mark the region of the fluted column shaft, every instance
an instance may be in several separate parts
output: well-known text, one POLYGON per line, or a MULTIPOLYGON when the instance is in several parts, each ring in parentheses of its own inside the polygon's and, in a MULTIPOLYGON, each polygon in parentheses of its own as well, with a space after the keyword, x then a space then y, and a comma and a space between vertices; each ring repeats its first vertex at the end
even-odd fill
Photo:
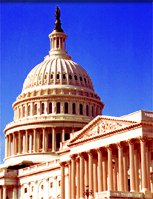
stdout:
MULTIPOLYGON (((89 164, 89 191, 93 191, 93 155, 90 151, 88 154, 89 164)), ((91 196, 90 198, 92 198, 91 196)))
POLYGON ((25 144, 26 153, 28 153, 28 130, 25 130, 25 136, 26 146, 25 144))
POLYGON ((19 138, 18 145, 18 153, 21 154, 21 133, 22 132, 18 131, 18 140, 19 138))
POLYGON ((111 147, 109 147, 107 148, 108 154, 108 190, 113 190, 113 180, 112 182, 113 177, 112 162, 112 151, 111 147))
POLYGON ((102 153, 100 149, 97 150, 98 156, 98 192, 101 192, 103 190, 102 183, 103 185, 102 178, 102 153))
MULTIPOLYGON (((79 157, 76 161, 76 173, 77 187, 77 194, 76 192, 77 196, 77 199, 80 199, 80 162, 79 157)), ((81 177, 82 179, 82 176, 81 177)))
POLYGON ((134 164, 134 145, 132 141, 129 141, 129 151, 130 165, 130 188, 131 190, 129 191, 134 192, 135 190, 135 179, 134 164))
POLYGON ((71 180, 72 176, 71 178, 71 161, 68 161, 68 171, 69 175, 68 178, 69 184, 68 182, 69 186, 68 189, 69 187, 69 199, 71 199, 71 189, 72 185, 71 180))
POLYGON ((37 148, 36 135, 36 129, 33 129, 33 144, 34 142, 33 147, 34 152, 37 152, 37 148))
POLYGON ((72 156, 71 159, 71 170, 72 168, 71 172, 72 180, 71 179, 72 187, 72 199, 75 199, 76 198, 76 194, 75 181, 75 176, 76 168, 75 161, 75 157, 72 156))
POLYGON ((84 191, 84 158, 82 154, 80 156, 80 199, 84 198, 83 197, 84 191))
POLYGON ((65 140, 65 129, 63 127, 62 132, 62 142, 66 141, 65 140))
POLYGON ((123 172, 123 148, 121 144, 119 142, 118 147, 118 158, 119 164, 118 162, 119 170, 119 191, 123 191, 124 187, 123 172))
POLYGON ((128 179, 127 166, 127 158, 125 154, 123 157, 123 164, 124 170, 123 168, 124 171, 124 175, 123 173, 124 179, 124 191, 128 191, 128 179))
POLYGON ((65 199, 65 164, 63 163, 61 163, 61 198, 64 199, 65 199))
POLYGON ((3 199, 6 199, 6 186, 3 186, 3 199))
POLYGON ((13 187, 13 199, 17 199, 17 187, 13 187))
POLYGON ((148 189, 147 182, 147 178, 146 173, 147 175, 146 162, 146 140, 142 138, 141 140, 140 138, 140 143, 141 157, 141 168, 142 182, 142 191, 147 191, 148 189))
POLYGON ((102 169, 103 183, 103 191, 106 191, 107 189, 107 163, 106 159, 107 158, 103 159, 102 164, 102 169))

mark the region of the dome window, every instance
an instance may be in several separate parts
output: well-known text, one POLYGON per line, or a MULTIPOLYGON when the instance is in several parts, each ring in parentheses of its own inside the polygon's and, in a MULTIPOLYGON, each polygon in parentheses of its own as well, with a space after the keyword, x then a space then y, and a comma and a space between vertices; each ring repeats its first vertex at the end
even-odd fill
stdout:
POLYGON ((49 106, 49 113, 52 113, 52 103, 50 101, 49 106))
POLYGON ((78 79, 76 75, 74 75, 74 79, 77 80, 78 79))
POLYGON ((56 107, 56 113, 59 114, 60 112, 60 102, 57 102, 56 107))
POLYGON ((61 133, 57 133, 56 136, 56 143, 57 151, 60 147, 61 137, 61 133))
POLYGON ((70 138, 70 134, 69 133, 65 133, 65 140, 71 139, 70 138))
POLYGON ((72 114, 76 114, 76 104, 74 102, 72 105, 72 114))
POLYGON ((86 115, 89 116, 89 107, 90 106, 86 105, 86 115))
POLYGON ((37 104, 35 104, 34 107, 34 115, 37 115, 37 104))
POLYGON ((28 116, 30 116, 30 108, 31 108, 29 104, 28 106, 28 116))
POLYGON ((79 107, 80 111, 80 115, 83 115, 83 105, 81 103, 79 107))
POLYGON ((84 80, 85 84, 87 82, 85 77, 84 80))
POLYGON ((52 75, 51 73, 50 78, 53 79, 53 74, 52 75))
POLYGON ((57 73, 56 78, 59 79, 60 77, 59 73, 58 75, 57 73))
POLYGON ((94 107, 92 105, 92 118, 94 115, 94 107))
POLYGON ((72 79, 72 75, 70 73, 69 77, 70 81, 72 79))
POLYGON ((64 105, 64 113, 67 114, 68 114, 68 105, 67 101, 64 105))
POLYGON ((41 114, 45 114, 44 113, 45 106, 43 102, 41 105, 41 114))
POLYGON ((23 117, 25 117, 25 106, 23 106, 23 117))
POLYGON ((82 77, 80 75, 80 81, 82 81, 82 77))
POLYGON ((66 79, 66 74, 63 74, 63 79, 66 79))
POLYGON ((52 133, 49 133, 48 136, 48 148, 51 149, 52 147, 52 133))

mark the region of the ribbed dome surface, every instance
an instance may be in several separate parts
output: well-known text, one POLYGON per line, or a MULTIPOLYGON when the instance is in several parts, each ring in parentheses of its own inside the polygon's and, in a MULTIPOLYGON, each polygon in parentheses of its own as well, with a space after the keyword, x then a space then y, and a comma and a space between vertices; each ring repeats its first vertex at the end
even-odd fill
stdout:
POLYGON ((57 58, 49 58, 51 59, 46 59, 42 62, 34 67, 27 76, 24 82, 22 92, 26 92, 27 91, 32 89, 30 88, 35 88, 41 86, 41 89, 44 84, 44 86, 51 85, 49 86, 56 85, 72 85, 84 87, 93 90, 93 88, 91 80, 87 73, 81 66, 69 59, 57 58))

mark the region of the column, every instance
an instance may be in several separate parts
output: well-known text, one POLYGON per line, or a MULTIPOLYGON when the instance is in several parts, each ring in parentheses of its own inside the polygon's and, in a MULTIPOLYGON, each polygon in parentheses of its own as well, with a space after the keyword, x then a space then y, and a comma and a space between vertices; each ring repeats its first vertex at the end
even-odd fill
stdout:
POLYGON ((56 139, 55 128, 52 128, 52 152, 55 152, 56 150, 56 139))
POLYGON ((84 159, 83 154, 80 154, 80 199, 83 199, 84 197, 84 159))
POLYGON ((7 135, 8 139, 8 149, 7 147, 8 152, 7 153, 9 157, 10 155, 10 135, 7 135))
POLYGON ((85 187, 89 185, 89 178, 87 177, 89 176, 88 172, 89 174, 88 169, 88 157, 86 157, 85 160, 85 187))
POLYGON ((147 177, 148 181, 147 182, 148 186, 148 190, 151 191, 151 184, 150 179, 151 181, 150 172, 150 167, 151 163, 150 165, 151 154, 151 150, 149 150, 149 143, 148 141, 148 146, 146 146, 146 163, 147 177))
POLYGON ((43 128, 42 131, 43 131, 42 136, 43 134, 43 139, 42 144, 43 142, 42 147, 42 151, 45 152, 45 128, 43 128))
POLYGON ((18 140, 19 138, 18 147, 18 153, 21 154, 21 133, 22 132, 18 131, 18 140))
POLYGON ((6 199, 6 186, 4 184, 3 189, 3 199, 6 199))
POLYGON ((106 191, 107 189, 107 163, 106 158, 103 158, 102 163, 102 169, 103 183, 103 191, 106 191))
POLYGON ((68 186, 69 195, 69 199, 71 199, 71 161, 69 159, 68 164, 68 173, 69 175, 68 180, 69 188, 68 186))
MULTIPOLYGON (((76 196, 77 194, 77 199, 80 199, 80 160, 81 159, 77 158, 76 163, 76 179, 77 183, 76 181, 77 185, 77 189, 76 192, 77 190, 76 196)), ((81 177, 82 179, 82 176, 81 177)))
POLYGON ((17 199, 17 187, 13 187, 13 199, 17 199))
POLYGON ((32 134, 30 134, 29 137, 29 153, 33 152, 32 151, 32 134))
POLYGON ((118 160, 115 156, 115 162, 113 164, 113 190, 116 191, 117 191, 117 167, 118 169, 117 164, 117 160, 118 160))
POLYGON ((134 165, 135 179, 135 190, 138 191, 139 191, 139 175, 138 170, 139 172, 138 167, 138 162, 139 160, 137 155, 137 151, 135 149, 134 152, 134 165))
POLYGON ((5 158, 9 157, 8 156, 8 136, 6 134, 5 139, 5 158))
POLYGON ((146 162, 146 142, 145 138, 141 138, 140 141, 141 158, 141 169, 142 183, 142 191, 144 192, 148 190, 147 181, 147 177, 146 173, 147 175, 146 162))
POLYGON ((123 148, 121 143, 118 143, 117 147, 118 145, 118 161, 119 175, 119 191, 123 191, 124 190, 124 186, 123 173, 123 148))
POLYGON ((26 148, 25 152, 28 153, 28 130, 25 130, 25 143, 26 141, 25 150, 26 148))
POLYGON ((124 175, 123 173, 124 179, 124 191, 128 191, 128 179, 127 166, 127 154, 124 154, 123 159, 123 165, 124 175))
POLYGON ((62 132, 62 142, 66 141, 65 140, 65 129, 63 127, 62 132))
POLYGON ((75 180, 75 175, 76 169, 75 160, 75 156, 72 156, 71 159, 71 170, 72 168, 71 173, 71 177, 72 177, 71 181, 72 185, 71 189, 72 193, 72 198, 70 199, 76 199, 76 193, 75 180))
POLYGON ((0 186, 0 199, 2 199, 2 186, 0 186))
MULTIPOLYGON (((89 163, 88 167, 89 165, 89 191, 93 191, 93 155, 91 151, 89 151, 88 155, 89 163)), ((88 197, 92 199, 93 197, 92 196, 88 197)))
POLYGON ((129 139, 129 152, 130 166, 130 191, 133 192, 135 191, 135 179, 134 164, 134 144, 131 139, 130 141, 129 139))
POLYGON ((34 145, 33 148, 34 152, 37 152, 37 148, 36 135, 36 129, 33 129, 33 141, 34 145))
POLYGON ((15 155, 15 146, 16 148, 15 143, 15 131, 13 134, 13 145, 12 154, 15 155))
POLYGON ((107 147, 108 155, 108 190, 111 190, 109 191, 113 190, 113 176, 112 161, 112 150, 111 146, 109 146, 107 147))
POLYGON ((102 153, 101 149, 99 149, 97 150, 98 156, 98 192, 101 192, 103 189, 102 184, 103 186, 102 177, 102 153))
POLYGON ((97 183, 98 185, 97 178, 97 160, 98 159, 94 158, 93 165, 93 190, 94 196, 95 194, 98 190, 97 183))
POLYGON ((61 198, 64 199, 65 199, 65 170, 64 166, 65 168, 65 163, 61 163, 60 165, 61 167, 61 198))

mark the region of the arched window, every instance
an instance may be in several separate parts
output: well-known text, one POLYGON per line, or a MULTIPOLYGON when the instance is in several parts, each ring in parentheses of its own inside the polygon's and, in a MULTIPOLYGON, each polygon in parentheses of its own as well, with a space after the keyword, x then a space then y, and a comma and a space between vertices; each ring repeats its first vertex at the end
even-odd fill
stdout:
POLYGON ((67 114, 68 114, 68 104, 69 103, 65 102, 64 107, 64 113, 67 114))
POLYGON ((60 78, 59 74, 57 74, 56 77, 58 80, 60 78))
POLYGON ((83 105, 81 103, 79 107, 80 109, 80 115, 83 115, 83 105))
POLYGON ((56 107, 56 113, 59 114, 60 112, 60 102, 57 102, 56 107))
POLYGON ((51 149, 52 147, 52 133, 49 133, 48 136, 48 148, 51 149))
POLYGON ((30 116, 30 108, 31 108, 29 104, 28 106, 28 116, 30 116))
POLYGON ((52 113, 52 103, 50 101, 49 106, 49 113, 52 113))
POLYGON ((63 74, 63 79, 66 79, 66 74, 63 74))
POLYGON ((21 118, 21 108, 19 108, 19 118, 21 118))
POLYGON ((56 48, 59 48, 59 38, 57 38, 56 48))
POLYGON ((39 149, 43 149, 42 148, 43 135, 42 132, 41 134, 40 132, 39 141, 39 149))
POLYGON ((70 134, 69 133, 65 133, 65 140, 71 139, 70 138, 70 134))
POLYGON ((94 115, 94 107, 92 105, 92 118, 94 115))
POLYGON ((77 80, 77 76, 75 75, 74 74, 74 79, 77 80))
POLYGON ((53 74, 52 75, 51 73, 50 78, 53 79, 53 74))
POLYGON ((69 75, 69 79, 71 80, 72 79, 72 75, 70 73, 69 75))
POLYGON ((74 102, 72 105, 72 114, 76 114, 76 104, 74 102))
POLYGON ((34 107, 34 115, 37 115, 37 104, 35 104, 34 107))
POLYGON ((57 133, 56 136, 56 143, 57 151, 60 147, 61 137, 61 133, 57 133))
POLYGON ((23 117, 25 117, 25 106, 23 106, 23 117))
POLYGON ((45 106, 43 102, 41 105, 41 114, 45 114, 44 113, 45 106))
POLYGON ((80 81, 82 81, 82 77, 80 75, 80 81))
POLYGON ((86 105, 86 115, 89 116, 89 107, 90 106, 86 105))

